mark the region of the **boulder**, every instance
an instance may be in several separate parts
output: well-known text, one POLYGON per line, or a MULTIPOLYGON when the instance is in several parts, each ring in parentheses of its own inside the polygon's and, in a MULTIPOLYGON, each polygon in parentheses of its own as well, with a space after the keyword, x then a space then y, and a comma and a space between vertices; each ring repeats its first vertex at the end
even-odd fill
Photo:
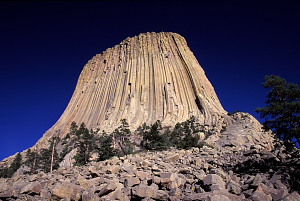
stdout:
POLYGON ((167 192, 160 190, 158 190, 158 186, 156 184, 152 184, 149 186, 148 186, 144 184, 140 184, 139 186, 133 187, 132 192, 134 196, 141 198, 150 198, 162 200, 166 200, 168 199, 168 195, 167 192))
POLYGON ((225 189, 225 183, 221 177, 219 175, 215 174, 208 174, 203 180, 204 185, 212 186, 215 190, 220 189, 218 190, 222 189, 225 189))
POLYGON ((176 181, 174 180, 178 177, 175 173, 171 173, 161 172, 163 173, 159 173, 160 179, 162 184, 163 183, 168 183, 174 181, 176 181))
POLYGON ((20 193, 23 194, 31 194, 31 195, 33 194, 40 195, 42 189, 42 185, 38 182, 32 182, 34 183, 30 183, 21 189, 20 193))
POLYGON ((293 192, 282 199, 282 201, 299 201, 300 199, 300 195, 296 192, 295 191, 293 192))
POLYGON ((57 197, 62 198, 68 198, 72 200, 80 200, 81 198, 82 188, 78 185, 72 184, 67 182, 63 182, 61 183, 57 183, 52 190, 52 194, 57 197))
POLYGON ((240 184, 232 180, 230 180, 227 184, 227 188, 226 188, 230 193, 237 194, 237 195, 241 194, 242 190, 240 184))
POLYGON ((136 175, 140 180, 144 180, 148 178, 149 176, 150 175, 146 172, 142 171, 137 171, 136 175))
POLYGON ((88 170, 92 177, 100 177, 101 175, 97 169, 93 166, 89 166, 88 169, 88 170))
POLYGON ((113 166, 109 165, 105 168, 105 172, 109 174, 115 174, 119 173, 120 169, 120 166, 118 165, 111 165, 113 166))
POLYGON ((112 192, 117 188, 119 188, 117 187, 121 188, 125 187, 121 184, 115 181, 113 181, 103 187, 100 191, 98 195, 101 197, 102 196, 108 194, 112 192))
POLYGON ((112 200, 116 200, 129 201, 130 200, 128 196, 123 193, 125 192, 123 192, 121 187, 116 188, 113 192, 112 192, 106 195, 101 197, 101 200, 108 200, 108 201, 112 200))
POLYGON ((272 196, 270 195, 265 194, 264 192, 260 190, 256 190, 251 196, 251 199, 254 201, 272 201, 272 196))
POLYGON ((256 174, 256 175, 251 185, 254 187, 258 187, 262 182, 262 178, 260 174, 256 174))
POLYGON ((92 189, 87 190, 82 193, 82 201, 97 201, 99 200, 99 196, 95 195, 94 193, 94 189, 90 188, 92 189))
POLYGON ((124 186, 126 187, 130 187, 140 184, 140 182, 139 178, 135 177, 128 177, 130 178, 126 178, 124 182, 124 186))
POLYGON ((233 201, 227 197, 227 196, 219 194, 215 194, 217 195, 213 195, 210 197, 210 201, 233 201))
POLYGON ((177 154, 173 154, 175 155, 172 155, 166 158, 166 161, 170 162, 174 162, 179 160, 180 158, 181 157, 177 154))

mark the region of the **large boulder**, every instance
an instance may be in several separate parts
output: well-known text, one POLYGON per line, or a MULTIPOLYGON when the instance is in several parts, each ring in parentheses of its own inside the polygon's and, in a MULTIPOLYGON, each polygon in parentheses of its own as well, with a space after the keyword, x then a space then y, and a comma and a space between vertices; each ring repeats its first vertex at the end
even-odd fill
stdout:
POLYGON ((168 195, 167 192, 160 190, 159 190, 157 185, 153 183, 149 186, 145 184, 141 184, 137 186, 132 188, 133 191, 132 192, 133 196, 140 198, 151 198, 161 200, 166 200, 168 199, 168 195))
POLYGON ((57 197, 60 198, 66 198, 77 201, 81 199, 81 195, 83 190, 82 189, 79 185, 77 185, 67 182, 60 182, 62 183, 57 183, 52 190, 52 194, 57 197))
POLYGON ((210 186, 211 190, 218 190, 225 189, 225 183, 221 177, 219 175, 215 174, 208 174, 203 180, 203 184, 207 186, 210 186))

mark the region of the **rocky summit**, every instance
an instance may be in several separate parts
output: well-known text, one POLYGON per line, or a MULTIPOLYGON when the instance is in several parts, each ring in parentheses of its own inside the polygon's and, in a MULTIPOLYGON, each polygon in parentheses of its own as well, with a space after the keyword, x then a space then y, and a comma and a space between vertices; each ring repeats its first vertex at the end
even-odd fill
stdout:
POLYGON ((138 200, 149 201, 153 200, 220 201, 300 201, 299 188, 295 178, 299 177, 300 161, 299 152, 287 152, 283 144, 277 141, 273 134, 262 129, 262 125, 250 114, 241 112, 227 113, 223 108, 212 86, 184 38, 177 33, 147 33, 126 39, 119 44, 92 58, 83 69, 72 97, 66 109, 58 121, 44 135, 31 150, 8 158, 0 163, 0 172, 3 176, 0 180, 0 200, 80 200, 84 201, 95 200, 138 200), (76 123, 82 125, 77 128, 76 123))

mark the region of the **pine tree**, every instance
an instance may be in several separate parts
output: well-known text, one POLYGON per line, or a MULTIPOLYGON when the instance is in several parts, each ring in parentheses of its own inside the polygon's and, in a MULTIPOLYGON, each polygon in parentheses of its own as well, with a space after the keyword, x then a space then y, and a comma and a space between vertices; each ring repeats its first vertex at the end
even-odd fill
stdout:
POLYGON ((60 153, 60 158, 59 156, 60 163, 64 158, 76 145, 77 144, 75 144, 78 139, 77 133, 78 131, 78 127, 76 123, 76 122, 73 121, 70 126, 69 131, 66 136, 62 139, 62 143, 60 144, 64 147, 62 147, 62 151, 60 153))
POLYGON ((261 118, 265 118, 265 122, 263 124, 265 129, 269 129, 276 133, 280 138, 286 142, 286 145, 291 145, 292 141, 300 143, 300 89, 298 85, 291 83, 287 83, 286 80, 278 76, 273 75, 269 76, 266 76, 263 85, 266 88, 270 90, 267 95, 266 106, 262 108, 257 108, 256 111, 260 114, 261 118))
POLYGON ((52 172, 53 169, 57 169, 59 166, 59 157, 56 148, 57 144, 60 140, 60 138, 56 137, 54 137, 49 140, 49 146, 46 150, 45 148, 41 149, 40 153, 40 157, 38 159, 38 163, 39 161, 38 167, 42 169, 45 172, 52 172))
POLYGON ((126 119, 122 119, 121 121, 121 125, 116 129, 114 131, 112 135, 113 141, 113 147, 115 150, 117 149, 116 144, 121 150, 121 151, 120 155, 124 155, 132 153, 133 147, 132 149, 132 145, 129 139, 131 132, 129 128, 129 125, 126 119))
POLYGON ((26 152, 26 160, 24 162, 25 165, 29 167, 31 171, 29 172, 34 173, 36 170, 36 162, 37 154, 36 152, 32 152, 31 149, 28 149, 26 152))
POLYGON ((99 161, 101 161, 106 160, 114 156, 116 150, 114 150, 113 145, 113 136, 111 135, 107 135, 104 130, 101 135, 98 139, 99 146, 98 144, 97 151, 99 155, 98 160, 99 161))
POLYGON ((16 156, 13 161, 8 170, 8 175, 6 176, 10 177, 21 167, 22 163, 22 157, 20 153, 18 152, 16 156))
POLYGON ((39 167, 40 168, 46 173, 50 171, 51 161, 51 149, 47 149, 43 148, 42 150, 41 148, 40 154, 39 167))
POLYGON ((155 123, 150 126, 150 127, 145 124, 141 127, 139 129, 140 134, 143 136, 143 139, 141 143, 141 146, 148 150, 165 150, 171 146, 169 139, 169 133, 168 131, 163 134, 161 134, 162 126, 160 121, 158 119, 155 123))
POLYGON ((95 148, 95 141, 94 132, 87 129, 84 123, 82 123, 76 133, 77 139, 77 143, 76 145, 77 149, 77 153, 74 157, 75 161, 75 164, 73 165, 77 165, 79 166, 87 164, 89 162, 91 155, 95 148))

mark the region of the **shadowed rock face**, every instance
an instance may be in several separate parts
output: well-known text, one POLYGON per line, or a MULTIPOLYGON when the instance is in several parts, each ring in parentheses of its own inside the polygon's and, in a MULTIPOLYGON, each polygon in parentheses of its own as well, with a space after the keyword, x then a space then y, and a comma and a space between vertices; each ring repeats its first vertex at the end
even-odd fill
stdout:
POLYGON ((57 130, 61 130, 61 137, 65 134, 73 120, 79 125, 82 121, 90 128, 99 128, 103 130, 109 131, 115 128, 120 124, 120 120, 126 118, 132 130, 136 128, 143 123, 151 124, 157 120, 161 120, 163 125, 173 125, 178 122, 184 121, 193 115, 197 117, 201 123, 211 125, 217 124, 226 116, 223 108, 212 86, 194 55, 189 48, 185 39, 178 34, 174 33, 147 33, 126 39, 118 45, 108 49, 104 52, 95 56, 87 63, 82 71, 73 95, 65 111, 57 122, 45 135, 46 138, 53 136, 57 130))

